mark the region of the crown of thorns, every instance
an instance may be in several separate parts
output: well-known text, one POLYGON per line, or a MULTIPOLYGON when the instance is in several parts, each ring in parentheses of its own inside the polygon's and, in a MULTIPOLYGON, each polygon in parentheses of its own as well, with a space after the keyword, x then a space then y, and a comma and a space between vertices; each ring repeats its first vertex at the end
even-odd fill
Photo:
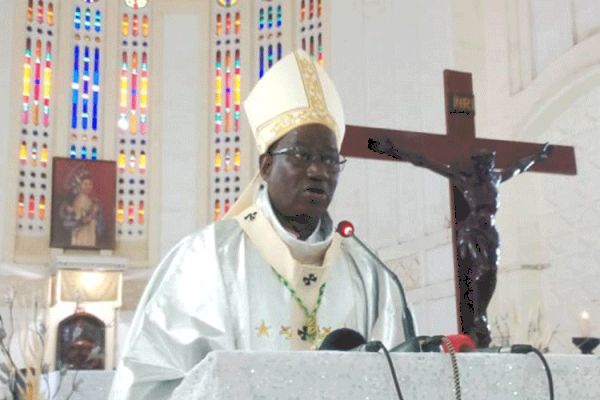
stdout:
POLYGON ((496 154, 496 152, 492 150, 482 149, 475 151, 475 153, 470 157, 473 159, 491 159, 495 158, 496 154))

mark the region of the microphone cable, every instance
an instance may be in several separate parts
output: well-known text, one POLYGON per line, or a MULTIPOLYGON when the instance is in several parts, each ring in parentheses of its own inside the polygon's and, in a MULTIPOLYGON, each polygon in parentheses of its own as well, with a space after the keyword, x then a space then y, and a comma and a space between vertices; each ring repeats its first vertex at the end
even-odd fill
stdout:
POLYGON ((524 354, 533 353, 537 355, 540 359, 544 367, 545 372, 547 377, 549 396, 550 400, 554 400, 554 389, 552 373, 545 357, 538 349, 530 345, 521 344, 511 345, 510 349, 511 353, 524 354))
POLYGON ((366 350, 370 352, 378 352, 379 350, 383 350, 385 356, 390 370, 391 372, 398 399, 400 400, 404 400, 401 391, 396 372, 388 350, 385 346, 381 341, 375 340, 376 341, 371 341, 366 344, 366 350))
POLYGON ((363 351, 371 353, 377 353, 381 350, 383 350, 385 356, 391 373, 396 391, 399 400, 404 400, 401 392, 400 387, 395 369, 388 350, 384 344, 380 340, 375 340, 367 342, 365 338, 360 333, 348 328, 339 328, 327 335, 318 350, 351 351, 363 351))
POLYGON ((456 400, 461 400, 462 398, 461 388, 460 381, 460 377, 456 355, 456 353, 453 345, 449 338, 445 336, 441 336, 441 340, 447 347, 449 353, 452 366, 454 383, 454 388, 455 396, 456 400))
POLYGON ((537 349, 531 345, 525 344, 516 344, 509 347, 486 348, 480 349, 476 349, 475 352, 507 353, 520 354, 525 354, 534 353, 542 362, 547 379, 549 395, 549 400, 554 400, 554 388, 553 379, 552 375, 551 370, 544 355, 537 349))

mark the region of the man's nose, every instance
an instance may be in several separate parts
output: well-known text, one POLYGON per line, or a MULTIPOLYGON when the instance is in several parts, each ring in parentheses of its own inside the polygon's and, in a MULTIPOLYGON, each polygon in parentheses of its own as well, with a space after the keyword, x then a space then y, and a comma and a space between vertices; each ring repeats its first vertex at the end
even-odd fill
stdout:
POLYGON ((323 179, 329 177, 330 173, 327 169, 325 164, 320 157, 313 157, 306 169, 308 176, 312 178, 321 178, 323 179))

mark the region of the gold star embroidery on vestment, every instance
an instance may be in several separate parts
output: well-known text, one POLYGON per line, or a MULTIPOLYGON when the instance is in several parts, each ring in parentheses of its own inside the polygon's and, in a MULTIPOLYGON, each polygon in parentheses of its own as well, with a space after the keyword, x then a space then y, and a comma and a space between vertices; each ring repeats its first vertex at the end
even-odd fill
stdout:
POLYGON ((290 326, 281 326, 281 328, 279 334, 285 336, 287 340, 292 338, 292 331, 290 326))
POLYGON ((331 333, 332 329, 331 327, 320 327, 318 332, 317 335, 315 343, 318 344, 317 348, 318 348, 328 334, 331 333))
POLYGON ((259 336, 268 336, 269 334, 270 325, 268 327, 263 319, 261 323, 258 327, 256 327, 258 337, 259 336))
POLYGON ((324 337, 331 333, 332 329, 331 327, 322 327, 320 330, 320 335, 324 337))

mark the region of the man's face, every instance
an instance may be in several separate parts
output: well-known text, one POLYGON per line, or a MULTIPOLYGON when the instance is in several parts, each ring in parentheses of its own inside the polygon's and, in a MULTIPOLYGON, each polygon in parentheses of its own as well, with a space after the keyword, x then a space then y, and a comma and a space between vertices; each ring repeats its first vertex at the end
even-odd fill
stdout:
POLYGON ((307 216, 319 219, 327 210, 336 188, 339 172, 329 167, 321 161, 321 157, 313 157, 312 161, 300 162, 290 154, 270 154, 285 150, 294 149, 310 155, 327 155, 336 157, 338 152, 334 133, 327 127, 317 124, 312 124, 299 127, 290 132, 271 147, 270 151, 262 156, 260 160, 260 172, 263 179, 267 182, 269 196, 274 210, 285 217, 292 217, 307 216))

